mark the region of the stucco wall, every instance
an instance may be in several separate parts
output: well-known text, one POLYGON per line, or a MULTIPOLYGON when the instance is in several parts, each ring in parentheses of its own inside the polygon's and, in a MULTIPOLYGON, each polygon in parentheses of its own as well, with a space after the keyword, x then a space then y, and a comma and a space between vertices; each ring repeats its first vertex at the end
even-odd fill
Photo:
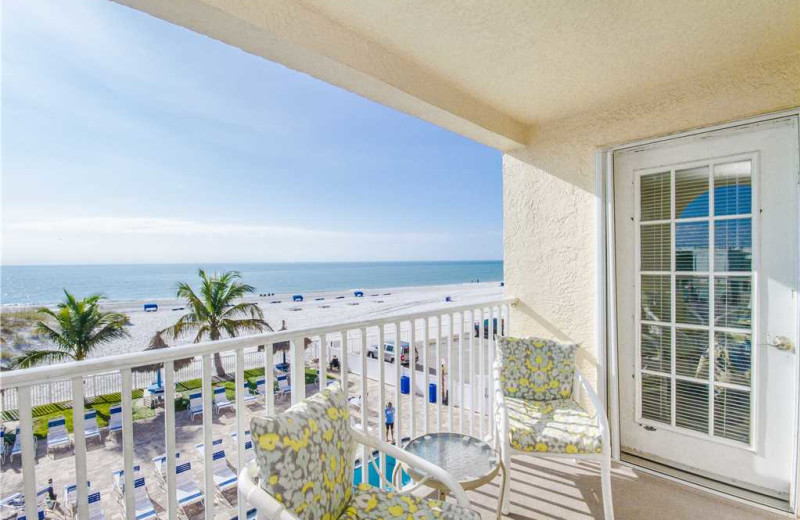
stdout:
POLYGON ((616 102, 601 109, 537 126, 528 147, 504 154, 504 248, 506 295, 521 299, 512 312, 511 333, 515 335, 538 335, 577 342, 583 346, 578 362, 588 378, 596 379, 595 303, 596 299, 596 233, 595 152, 601 147, 684 131, 770 112, 800 106, 800 54, 795 54, 684 82, 616 102))

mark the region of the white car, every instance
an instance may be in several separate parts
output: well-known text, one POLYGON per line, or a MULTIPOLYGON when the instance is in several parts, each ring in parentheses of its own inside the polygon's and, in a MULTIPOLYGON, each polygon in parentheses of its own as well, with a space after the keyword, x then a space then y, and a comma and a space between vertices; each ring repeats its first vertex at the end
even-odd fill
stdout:
MULTIPOLYGON (((394 364, 395 361, 395 345, 392 343, 384 343, 384 360, 394 364)), ((410 348, 408 342, 401 342, 402 347, 401 358, 401 365, 409 365, 409 352, 410 348)), ((367 356, 374 359, 378 359, 378 345, 373 345, 368 348, 367 356)), ((415 350, 415 364, 418 360, 419 356, 416 347, 415 350)))

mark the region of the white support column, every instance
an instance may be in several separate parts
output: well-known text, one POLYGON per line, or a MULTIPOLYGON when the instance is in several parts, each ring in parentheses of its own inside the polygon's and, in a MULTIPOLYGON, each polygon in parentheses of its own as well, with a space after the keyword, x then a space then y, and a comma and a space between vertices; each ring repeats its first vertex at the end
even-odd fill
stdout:
MULTIPOLYGON (((416 346, 415 342, 416 334, 416 320, 411 320, 409 326, 409 383, 410 381, 409 402, 410 434, 411 440, 417 436, 416 421, 415 391, 414 389, 415 379, 414 375, 416 371, 416 346)), ((399 380, 397 385, 402 386, 399 380)))
POLYGON ((273 415, 275 410, 274 403, 274 385, 275 381, 274 374, 274 346, 271 342, 264 346, 265 350, 264 373, 265 410, 267 415, 273 415))
POLYGON ((291 342, 291 348, 292 360, 291 369, 292 379, 291 384, 292 388, 291 393, 291 401, 292 405, 299 403, 305 398, 305 361, 304 357, 305 341, 305 337, 296 337, 291 342))
MULTIPOLYGON (((202 357, 202 387, 204 459, 203 463, 204 471, 205 513, 205 520, 214 520, 214 500, 215 492, 213 480, 213 385, 211 355, 205 353, 202 357)), ((172 457, 168 453, 168 459, 172 457)))
POLYGON ((178 515, 178 505, 176 491, 176 471, 177 463, 174 455, 177 451, 176 444, 175 389, 175 381, 174 362, 170 360, 164 363, 164 368, 165 376, 164 380, 165 400, 165 435, 167 479, 167 510, 168 520, 176 520, 178 515))
POLYGON ((395 406, 396 410, 395 417, 395 430, 394 435, 397 447, 401 445, 402 437, 402 426, 403 422, 402 413, 402 396, 400 386, 400 381, 402 374, 402 365, 400 357, 402 349, 401 322, 396 322, 395 325, 396 334, 395 339, 395 354, 394 358, 395 374, 395 406))
POLYGON ((73 423, 74 449, 76 476, 76 490, 78 518, 88 518, 87 454, 85 434, 84 377, 74 377, 72 381, 73 405, 73 423))
MULTIPOLYGON (((245 398, 244 353, 243 348, 238 348, 235 353, 235 397, 237 458, 237 473, 244 468, 246 460, 245 453, 246 429, 244 396, 245 398)), ((248 507, 245 499, 237 487, 237 502, 238 518, 242 519, 246 519, 246 514, 248 507)))
POLYGON ((31 398, 31 386, 18 387, 17 393, 19 412, 20 426, 23 480, 23 488, 25 499, 25 516, 29 519, 38 518, 36 495, 37 490, 35 464, 35 455, 31 398))
POLYGON ((428 340, 430 332, 430 325, 429 318, 424 318, 423 345, 423 371, 424 375, 423 390, 424 422, 425 420, 424 432, 429 434, 431 425, 430 416, 429 391, 430 376, 429 355, 429 349, 428 340))
MULTIPOLYGON (((362 431, 369 436, 369 430, 368 381, 367 373, 368 369, 367 362, 367 332, 366 328, 360 328, 360 341, 361 345, 360 352, 361 369, 360 380, 361 404, 361 417, 362 431)), ((365 482, 368 482, 369 468, 369 457, 370 453, 367 446, 362 445, 362 477, 365 482)))
POLYGON ((134 453, 135 447, 133 437, 132 404, 132 379, 131 370, 126 368, 121 371, 121 399, 123 419, 122 430, 123 450, 124 490, 125 515, 128 520, 135 520, 135 500, 134 485, 135 481, 133 468, 134 464, 134 453))

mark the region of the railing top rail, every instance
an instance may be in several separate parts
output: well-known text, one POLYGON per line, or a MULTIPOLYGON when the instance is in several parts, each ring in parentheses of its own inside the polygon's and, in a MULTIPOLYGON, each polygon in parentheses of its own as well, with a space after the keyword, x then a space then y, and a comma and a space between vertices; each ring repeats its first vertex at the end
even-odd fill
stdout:
POLYGON ((499 305, 510 305, 516 302, 517 298, 506 298, 478 301, 464 305, 443 307, 415 313, 393 315, 377 318, 337 323, 316 327, 238 337, 147 351, 143 351, 61 364, 24 369, 0 372, 0 390, 33 385, 54 381, 124 369, 211 354, 276 343, 300 337, 306 337, 349 330, 374 327, 387 323, 404 322, 499 305))

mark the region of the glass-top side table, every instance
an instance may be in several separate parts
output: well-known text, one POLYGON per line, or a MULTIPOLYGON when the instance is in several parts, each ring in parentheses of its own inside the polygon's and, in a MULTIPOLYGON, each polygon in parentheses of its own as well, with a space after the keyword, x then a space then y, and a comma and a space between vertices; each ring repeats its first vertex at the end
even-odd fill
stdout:
MULTIPOLYGON (((468 435, 456 433, 430 433, 412 439, 404 446, 404 450, 440 467, 452 475, 459 483, 465 491, 476 489, 492 481, 498 474, 501 468, 505 471, 499 454, 487 443, 477 438, 468 435)), ((393 474, 393 481, 398 489, 401 470, 406 472, 411 479, 436 490, 441 494, 447 492, 447 487, 434 479, 413 469, 398 461, 393 474)), ((505 490, 502 482, 497 512, 500 519, 500 508, 505 490)))

